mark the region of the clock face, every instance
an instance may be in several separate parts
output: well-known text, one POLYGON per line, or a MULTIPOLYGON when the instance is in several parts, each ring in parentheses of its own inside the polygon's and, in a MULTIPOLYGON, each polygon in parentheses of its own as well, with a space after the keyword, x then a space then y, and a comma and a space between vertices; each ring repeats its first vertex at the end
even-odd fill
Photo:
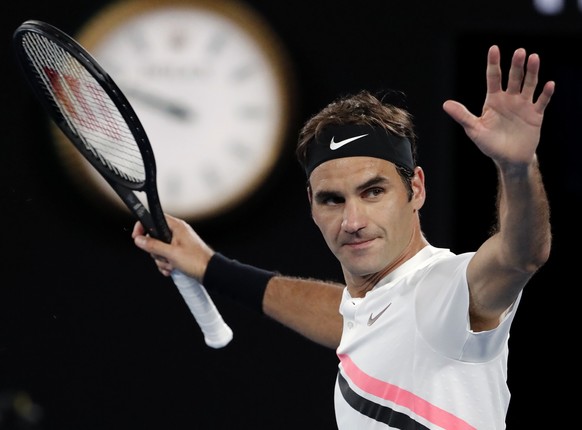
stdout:
MULTIPOLYGON (((206 218, 232 209, 251 195, 269 177, 283 148, 289 123, 290 105, 288 66, 283 52, 275 43, 276 38, 256 15, 234 3, 217 1, 204 2, 193 0, 173 2, 123 2, 100 15, 77 36, 77 40, 92 54, 125 94, 135 110, 150 140, 156 159, 158 188, 161 202, 165 212, 191 220, 206 218)), ((87 165, 89 175, 102 194, 109 194, 112 202, 123 207, 116 195, 92 168, 87 165)))

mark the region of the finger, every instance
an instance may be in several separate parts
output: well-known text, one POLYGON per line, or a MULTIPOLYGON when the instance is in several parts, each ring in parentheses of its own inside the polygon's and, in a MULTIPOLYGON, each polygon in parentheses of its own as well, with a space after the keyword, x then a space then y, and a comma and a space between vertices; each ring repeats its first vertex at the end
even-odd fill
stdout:
POLYGON ((487 91, 489 93, 493 93, 501 91, 501 77, 500 56, 500 52, 498 46, 494 45, 489 48, 488 54, 488 59, 486 71, 487 91))
POLYGON ((535 109, 539 114, 543 114, 555 90, 555 81, 550 81, 545 84, 535 104, 535 109))
POLYGON ((173 269, 174 269, 172 265, 168 264, 161 263, 159 260, 156 260, 156 264, 159 272, 163 274, 164 276, 168 276, 172 273, 173 269))
POLYGON ((138 236, 144 235, 145 234, 145 230, 143 226, 140 221, 137 221, 134 225, 132 233, 132 238, 134 238, 134 239, 138 236))
POLYGON ((164 264, 168 264, 168 262, 167 258, 164 257, 156 254, 150 254, 153 259, 157 262, 164 264))
POLYGON ((183 227, 182 227, 185 223, 186 222, 178 218, 176 218, 170 215, 167 214, 165 215, 168 226, 173 233, 176 232, 180 231, 183 227))
POLYGON ((522 48, 518 48, 514 53, 512 60, 508 78, 507 88, 507 92, 511 94, 518 94, 521 92, 524 75, 524 68, 526 56, 526 51, 522 48))
POLYGON ((164 216, 169 227, 171 228, 176 222, 176 218, 173 217, 168 214, 164 214, 164 216))
POLYGON ((173 270, 173 266, 171 263, 164 259, 156 258, 154 255, 154 260, 156 265, 160 271, 169 271, 173 270))
POLYGON ((534 53, 529 56, 527 63, 526 72, 523 85, 522 92, 523 97, 529 100, 533 100, 533 96, 538 83, 538 76, 540 65, 540 59, 538 55, 534 53))
POLYGON ((166 255, 166 251, 170 250, 170 245, 163 242, 154 238, 147 236, 139 235, 134 238, 134 242, 137 247, 151 254, 154 258, 158 258, 166 255))

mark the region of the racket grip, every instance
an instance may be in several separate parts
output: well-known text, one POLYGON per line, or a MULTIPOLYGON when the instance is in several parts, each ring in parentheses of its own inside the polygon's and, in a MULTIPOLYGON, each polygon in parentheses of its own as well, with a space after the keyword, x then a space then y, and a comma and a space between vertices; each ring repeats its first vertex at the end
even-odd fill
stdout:
POLYGON ((178 270, 174 270, 171 275, 174 282, 202 331, 204 335, 204 339, 207 345, 213 348, 221 348, 227 345, 233 339, 233 331, 224 321, 216 306, 210 297, 203 285, 193 278, 186 275, 178 270))

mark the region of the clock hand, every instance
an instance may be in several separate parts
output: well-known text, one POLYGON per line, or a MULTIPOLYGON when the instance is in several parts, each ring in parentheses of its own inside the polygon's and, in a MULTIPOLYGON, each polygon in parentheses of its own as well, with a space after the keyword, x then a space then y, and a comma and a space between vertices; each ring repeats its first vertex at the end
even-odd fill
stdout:
POLYGON ((191 119, 192 113, 186 106, 177 103, 163 98, 159 96, 140 89, 124 87, 123 90, 128 97, 133 98, 165 113, 179 120, 184 121, 191 119))

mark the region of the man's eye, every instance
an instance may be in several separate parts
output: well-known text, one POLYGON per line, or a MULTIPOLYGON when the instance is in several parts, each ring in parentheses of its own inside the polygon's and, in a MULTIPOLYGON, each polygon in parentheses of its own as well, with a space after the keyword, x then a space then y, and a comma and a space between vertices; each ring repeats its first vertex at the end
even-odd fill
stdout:
POLYGON ((328 196, 319 200, 320 205, 337 205, 343 203, 344 199, 337 196, 328 196))
POLYGON ((365 195, 369 197, 376 197, 382 194, 385 191, 381 188, 375 188, 377 187, 369 189, 365 193, 365 195))

